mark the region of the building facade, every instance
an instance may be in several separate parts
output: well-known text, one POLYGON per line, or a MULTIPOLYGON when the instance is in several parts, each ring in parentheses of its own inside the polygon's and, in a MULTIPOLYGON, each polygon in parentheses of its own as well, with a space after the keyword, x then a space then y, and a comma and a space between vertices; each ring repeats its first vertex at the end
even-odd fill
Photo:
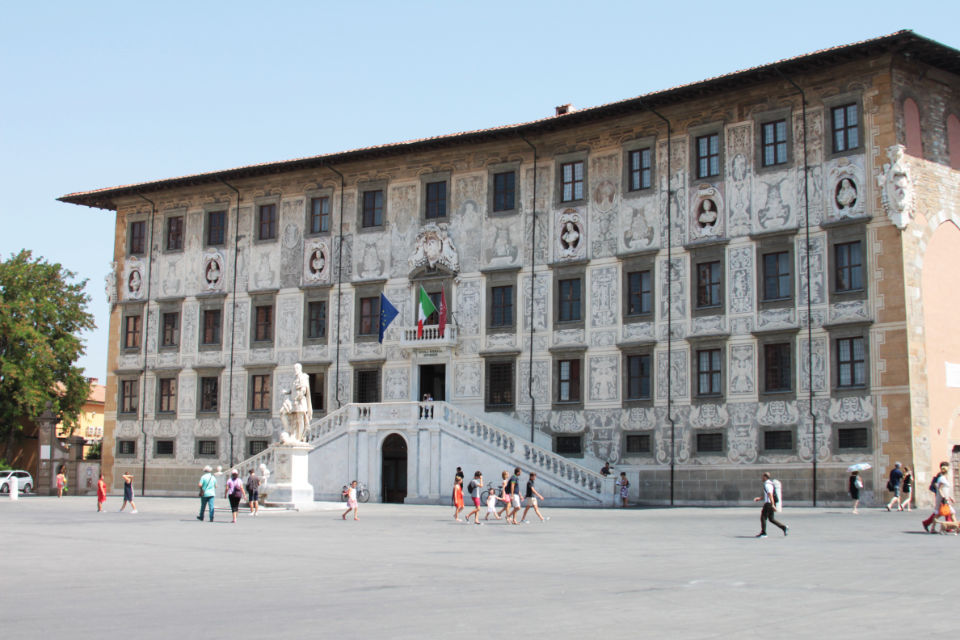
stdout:
MULTIPOLYGON (((734 505, 752 499, 760 470, 773 470, 796 503, 843 501, 849 463, 870 462, 866 491, 880 494, 894 460, 916 468, 919 487, 960 442, 960 346, 948 320, 960 308, 948 290, 959 263, 960 53, 907 31, 871 40, 595 108, 569 111, 532 123, 64 196, 61 200, 116 211, 115 267, 106 280, 112 305, 103 453, 104 468, 115 484, 124 469, 143 475, 148 492, 191 492, 199 465, 234 462, 260 452, 279 437, 281 407, 298 361, 311 378, 314 420, 349 405, 416 402, 428 394, 499 428, 526 437, 574 464, 598 470, 605 460, 628 474, 636 500, 734 505), (448 312, 444 331, 432 316, 422 337, 415 331, 420 287, 448 312), (401 312, 378 342, 381 293, 401 312)), ((394 449, 426 454, 405 435, 391 444, 386 433, 371 455, 383 458, 382 481, 394 449)))

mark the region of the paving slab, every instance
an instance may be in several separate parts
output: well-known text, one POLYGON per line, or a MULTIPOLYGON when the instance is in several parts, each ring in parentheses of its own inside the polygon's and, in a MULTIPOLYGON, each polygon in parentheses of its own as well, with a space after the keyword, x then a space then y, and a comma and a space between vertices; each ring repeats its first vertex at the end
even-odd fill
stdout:
POLYGON ((230 523, 229 509, 218 509, 214 523, 196 521, 199 499, 138 497, 139 514, 116 513, 121 500, 111 496, 106 513, 96 513, 94 497, 27 497, 18 501, 0 500, 0 627, 5 638, 251 638, 336 637, 351 638, 497 637, 507 635, 535 638, 621 637, 651 634, 669 638, 806 638, 954 632, 960 536, 923 534, 920 523, 926 512, 899 513, 865 508, 858 516, 841 509, 787 508, 781 517, 791 528, 787 538, 772 526, 767 539, 757 539, 760 508, 592 509, 542 509, 549 522, 515 526, 493 521, 482 526, 454 522, 447 507, 362 504, 359 521, 342 521, 336 505, 308 512, 273 511, 254 518, 242 511, 236 525, 230 523))

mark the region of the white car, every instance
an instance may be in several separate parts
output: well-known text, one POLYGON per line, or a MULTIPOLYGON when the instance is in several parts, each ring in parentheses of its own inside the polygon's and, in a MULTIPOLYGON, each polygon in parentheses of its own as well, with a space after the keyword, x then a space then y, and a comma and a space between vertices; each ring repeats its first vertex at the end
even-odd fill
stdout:
POLYGON ((0 493, 4 494, 8 494, 10 490, 10 483, 12 477, 18 479, 19 492, 24 493, 28 493, 32 491, 34 484, 31 474, 22 470, 6 470, 0 472, 0 493))

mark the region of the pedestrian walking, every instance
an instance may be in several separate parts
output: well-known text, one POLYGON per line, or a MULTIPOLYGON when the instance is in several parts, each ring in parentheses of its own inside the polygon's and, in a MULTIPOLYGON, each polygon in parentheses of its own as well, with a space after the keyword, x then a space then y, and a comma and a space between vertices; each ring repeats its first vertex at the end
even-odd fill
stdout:
POLYGON ((226 484, 224 497, 228 499, 230 505, 232 517, 232 523, 236 524, 238 513, 239 505, 244 496, 243 483, 239 478, 239 474, 238 470, 234 469, 230 472, 231 477, 226 484))
POLYGON ((851 474, 848 481, 848 491, 853 502, 852 514, 858 514, 858 510, 860 495, 860 491, 863 487, 863 483, 859 475, 859 471, 855 470, 851 474))
POLYGON ((497 489, 491 486, 487 496, 486 503, 487 511, 484 520, 488 520, 490 515, 494 515, 495 519, 499 520, 500 516, 497 512, 497 500, 504 500, 497 495, 497 489))
POLYGON ((481 471, 477 470, 474 475, 474 478, 468 486, 468 491, 471 497, 474 507, 472 511, 467 514, 465 521, 469 522, 471 516, 474 516, 474 523, 478 525, 483 525, 479 520, 479 513, 481 506, 481 490, 483 486, 483 479, 481 471))
POLYGON ((504 470, 501 475, 502 480, 501 483, 501 492, 502 500, 504 503, 503 509, 499 513, 497 519, 498 519, 505 514, 508 514, 511 508, 511 503, 510 496, 508 492, 509 476, 508 471, 504 470))
POLYGON ((622 507, 628 507, 629 488, 630 484, 628 480, 625 472, 622 472, 616 482, 615 488, 616 494, 618 494, 620 498, 622 507))
POLYGON ((458 476, 455 478, 455 482, 453 492, 453 499, 455 508, 455 512, 454 516, 456 521, 461 521, 460 514, 464 507, 463 496, 462 477, 458 476))
POLYGON ((353 480, 350 485, 347 491, 347 510, 342 515, 342 519, 346 521, 346 516, 350 513, 351 509, 354 513, 354 520, 358 520, 357 480, 353 480))
POLYGON ((515 525, 518 524, 517 519, 517 515, 521 507, 520 486, 520 479, 522 471, 520 467, 516 467, 514 471, 514 475, 509 478, 507 487, 507 491, 510 497, 510 511, 507 517, 508 522, 515 525))
POLYGON ((941 508, 945 504, 949 510, 949 503, 954 501, 950 493, 950 485, 948 476, 950 467, 948 462, 945 461, 940 463, 939 472, 934 478, 929 488, 935 493, 935 503, 933 513, 926 519, 922 523, 925 530, 929 532, 931 531, 930 527, 940 514, 941 508))
POLYGON ((213 473, 212 468, 208 465, 203 468, 204 473, 201 477, 198 483, 199 495, 201 501, 200 506, 200 511, 197 520, 202 521, 205 508, 209 513, 209 521, 214 522, 214 504, 216 493, 217 478, 213 473))
POLYGON ((763 501, 761 513, 761 532, 755 537, 762 538, 767 538, 766 525, 768 520, 773 524, 781 529, 784 535, 787 536, 789 527, 775 519, 776 505, 780 504, 780 497, 773 480, 768 472, 764 472, 762 475, 763 496, 754 498, 755 502, 763 501))
POLYGON ((255 473, 255 469, 250 469, 248 477, 246 481, 246 488, 249 506, 250 506, 251 516, 256 516, 259 509, 259 493, 260 479, 255 473))
POLYGON ((123 503, 119 511, 122 512, 128 503, 129 503, 132 508, 131 513, 134 514, 138 513, 134 500, 133 482, 134 478, 130 472, 125 472, 122 476, 124 484, 124 494, 123 503))
POLYGON ((891 512, 891 507, 896 503, 898 511, 903 511, 901 500, 901 488, 904 475, 900 462, 895 462, 895 468, 891 470, 887 485, 887 489, 894 494, 892 499, 886 504, 886 510, 891 512))
POLYGON ((67 482, 66 477, 64 472, 64 468, 62 464, 58 471, 56 478, 56 483, 58 494, 58 498, 62 498, 62 496, 67 487, 67 482))
POLYGON ((532 507, 542 523, 549 518, 545 518, 540 512, 538 504, 538 500, 544 500, 543 496, 536 490, 535 485, 537 474, 535 472, 530 473, 526 488, 526 506, 520 521, 527 522, 526 515, 532 507))
POLYGON ((913 495, 913 477, 912 473, 908 467, 904 466, 903 471, 904 475, 902 485, 902 492, 900 506, 908 512, 912 510, 911 506, 911 502, 913 495))
POLYGON ((97 512, 103 512, 103 507, 106 499, 107 491, 107 487, 104 480, 102 472, 99 475, 97 487, 97 512))

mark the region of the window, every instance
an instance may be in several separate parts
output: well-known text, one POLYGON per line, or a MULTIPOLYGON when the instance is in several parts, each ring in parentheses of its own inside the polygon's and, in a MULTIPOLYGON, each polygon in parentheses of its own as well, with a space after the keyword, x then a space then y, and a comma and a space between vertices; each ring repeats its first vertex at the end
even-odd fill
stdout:
POLYGON ((787 150, 787 129, 786 120, 778 120, 773 122, 763 123, 761 128, 762 134, 762 166, 766 167, 784 164, 788 161, 787 150))
POLYGON ((584 199, 584 160, 564 163, 560 164, 561 184, 561 202, 571 202, 584 199))
POLYGON ((837 357, 837 370, 838 374, 837 387, 858 387, 866 385, 866 365, 864 337, 851 337, 836 339, 837 357))
POLYGON ((161 378, 158 382, 159 388, 157 413, 176 413, 176 378, 161 378))
POLYGON ((554 444, 555 452, 561 455, 570 455, 577 456, 582 455, 583 451, 582 444, 582 436, 554 436, 554 444))
POLYGON ((258 240, 272 240, 276 238, 277 218, 277 205, 272 203, 258 206, 258 240))
POLYGON ((573 322, 581 320, 581 278, 574 278, 572 279, 563 279, 558 281, 558 298, 559 302, 558 319, 559 322, 573 322))
POLYGON ((557 382, 556 397, 556 402, 560 404, 567 403, 578 403, 581 399, 581 361, 578 359, 562 359, 557 361, 557 367, 556 378, 557 382))
POLYGON ((217 455, 217 440, 211 439, 197 439, 197 457, 211 457, 215 458, 217 455))
POLYGON ((221 309, 205 309, 203 312, 202 337, 202 345, 221 345, 221 340, 222 313, 221 309))
POLYGON ((145 253, 146 237, 146 222, 142 220, 136 221, 130 223, 129 255, 141 255, 145 253))
POLYGON ((362 369, 355 372, 355 402, 360 403, 373 403, 380 402, 380 369, 362 369))
POLYGON ((221 246, 225 245, 226 231, 226 211, 221 210, 217 211, 207 211, 207 223, 206 244, 209 246, 221 246))
POLYGON ((705 349, 696 351, 697 363, 697 395, 702 396, 716 396, 721 394, 721 349, 705 349))
POLYGON ((722 453, 724 449, 723 444, 723 433, 719 432, 710 432, 706 433, 696 433, 696 447, 697 453, 722 453))
POLYGON ((763 254, 763 297, 764 301, 789 299, 791 295, 791 286, 790 251, 763 254))
POLYGON ((643 400, 651 398, 651 356, 648 354, 638 354, 626 356, 626 400, 643 400))
POLYGON ((425 210, 424 215, 427 220, 432 219, 445 218, 447 215, 446 207, 447 203, 447 184, 444 180, 439 182, 430 182, 425 185, 425 210))
POLYGON ((709 134, 696 138, 697 178, 708 178, 720 175, 720 159, 719 134, 709 134))
POLYGON ((784 392, 792 390, 792 377, 791 344, 787 343, 764 344, 764 391, 768 393, 775 392, 784 392))
POLYGON ((326 337, 326 300, 312 301, 308 302, 307 317, 307 335, 308 339, 321 339, 326 337))
POLYGON ((383 204, 384 206, 383 190, 369 190, 362 193, 362 228, 368 228, 383 226, 383 204))
POLYGON ((155 441, 155 457, 174 457, 174 440, 170 439, 159 439, 155 441))
POLYGON ((380 299, 378 295, 374 297, 365 297, 360 299, 360 309, 358 335, 368 336, 373 335, 379 335, 379 313, 380 299))
POLYGON ((309 233, 314 234, 325 233, 329 231, 330 225, 330 198, 326 196, 311 198, 310 202, 309 225, 309 233))
POLYGON ((512 409, 514 405, 514 362, 488 362, 486 366, 486 406, 488 410, 496 410, 500 411, 512 409))
POLYGON ((325 380, 325 376, 323 372, 310 372, 308 375, 311 397, 311 405, 315 415, 322 415, 325 411, 324 390, 325 380))
POLYGON ((251 377, 251 395, 250 410, 255 412, 260 411, 271 411, 271 374, 253 374, 251 377))
POLYGON ((831 117, 833 140, 833 152, 838 153, 860 147, 859 134, 859 124, 858 107, 855 103, 835 107, 831 108, 831 117))
POLYGON ((161 347, 176 347, 179 343, 179 312, 168 312, 162 314, 161 337, 161 347))
POLYGON ((138 404, 139 382, 137 379, 120 380, 120 404, 119 412, 125 414, 136 414, 138 411, 138 404))
POLYGON ((764 432, 763 437, 764 437, 763 448, 766 451, 793 451, 793 432, 790 430, 769 430, 764 432))
POLYGON ((869 447, 868 429, 865 427, 838 427, 836 431, 837 433, 837 449, 865 449, 869 447))
POLYGON ((652 308, 652 282, 651 273, 648 269, 644 271, 632 272, 627 274, 627 315, 632 316, 645 315, 650 313, 652 308))
POLYGON ((262 439, 252 439, 247 442, 248 457, 254 456, 264 451, 268 448, 269 444, 268 440, 262 439))
POLYGON ((177 251, 183 249, 184 227, 184 216, 172 216, 167 218, 166 241, 166 251, 177 251))
POLYGON ((255 321, 254 342, 271 342, 273 338, 273 305, 261 305, 255 307, 255 321))
POLYGON ((515 203, 516 191, 516 171, 506 171, 493 174, 493 212, 513 211, 516 207, 515 203))
POLYGON ((490 327, 506 327, 513 326, 513 285, 498 286, 491 287, 490 327))
POLYGON ((696 304, 697 308, 702 308, 719 307, 721 303, 720 287, 722 270, 720 261, 712 261, 703 263, 697 264, 697 293, 696 304))
POLYGON ((117 457, 134 457, 136 454, 136 440, 117 440, 117 457))
POLYGON ((642 454, 651 452, 651 436, 648 434, 629 434, 625 436, 625 452, 628 454, 642 454))
POLYGON ((141 345, 141 337, 142 315, 127 315, 124 321, 124 349, 139 349, 141 345))
POLYGON ((860 241, 834 244, 835 272, 835 292, 857 291, 863 289, 863 278, 862 247, 860 241))
POLYGON ((200 378, 200 394, 199 411, 205 413, 217 413, 219 409, 219 378, 216 376, 204 376, 200 378))
POLYGON ((652 185, 652 179, 651 148, 645 148, 643 149, 633 150, 628 152, 629 174, 629 191, 637 191, 645 189, 649 189, 652 185))

